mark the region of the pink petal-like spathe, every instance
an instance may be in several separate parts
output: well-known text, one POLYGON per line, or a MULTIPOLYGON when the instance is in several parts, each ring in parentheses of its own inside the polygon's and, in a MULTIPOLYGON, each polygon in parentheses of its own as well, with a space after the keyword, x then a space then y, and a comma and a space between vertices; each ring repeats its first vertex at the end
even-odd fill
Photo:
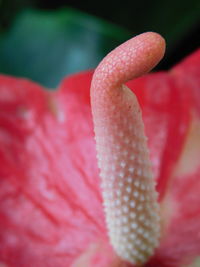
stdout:
MULTIPOLYGON (((64 80, 56 93, 46 93, 41 87, 30 81, 3 76, 0 79, 0 228, 0 263, 12 267, 32 267, 57 266, 61 267, 72 266, 75 262, 81 266, 81 262, 97 267, 124 266, 117 258, 108 242, 103 212, 95 152, 89 95, 92 72, 72 76, 64 80)), ((200 203, 199 190, 199 171, 193 171, 196 175, 179 175, 179 181, 174 179, 174 187, 169 186, 171 174, 182 153, 191 120, 191 110, 199 110, 199 72, 200 52, 197 51, 169 73, 165 72, 148 75, 127 84, 136 94, 142 109, 155 178, 158 180, 159 190, 163 189, 162 200, 170 190, 173 194, 173 207, 179 202, 179 215, 174 208, 170 210, 177 216, 168 216, 170 224, 167 239, 163 239, 159 248, 147 266, 160 267, 179 266, 183 262, 194 259, 200 254, 199 227, 200 203)), ((195 146, 198 147, 199 141, 195 139, 195 146)))

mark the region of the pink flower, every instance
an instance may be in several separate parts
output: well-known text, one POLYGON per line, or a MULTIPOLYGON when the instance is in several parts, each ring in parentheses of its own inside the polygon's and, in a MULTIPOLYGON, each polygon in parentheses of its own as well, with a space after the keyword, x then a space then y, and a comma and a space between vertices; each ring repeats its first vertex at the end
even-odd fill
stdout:
MULTIPOLYGON (((130 266, 110 244, 102 201, 102 192, 97 164, 89 94, 92 72, 85 72, 66 78, 56 92, 48 92, 38 85, 28 80, 4 76, 0 76, 0 265, 12 267, 51 267, 82 266, 87 267, 130 266)), ((199 71, 200 53, 199 50, 168 72, 163 72, 147 75, 127 83, 127 86, 133 90, 137 97, 141 107, 153 169, 153 176, 157 183, 157 187, 161 209, 161 238, 158 245, 151 258, 147 259, 146 266, 163 267, 178 266, 186 266, 196 261, 200 254, 200 161, 200 120, 200 75, 199 71)), ((99 81, 102 85, 102 76, 99 81)))

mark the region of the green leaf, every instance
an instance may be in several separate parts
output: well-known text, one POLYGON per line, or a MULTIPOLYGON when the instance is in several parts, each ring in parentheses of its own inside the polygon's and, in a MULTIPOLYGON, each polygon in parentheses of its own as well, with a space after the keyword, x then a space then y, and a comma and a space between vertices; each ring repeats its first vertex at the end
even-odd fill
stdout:
POLYGON ((130 37, 130 33, 123 29, 114 25, 105 22, 92 16, 70 9, 62 9, 55 11, 49 12, 34 10, 26 10, 19 14, 9 32, 2 37, 0 43, 0 72, 3 73, 29 78, 51 88, 57 86, 64 76, 76 72, 91 68, 95 68, 104 55, 122 42, 130 37))

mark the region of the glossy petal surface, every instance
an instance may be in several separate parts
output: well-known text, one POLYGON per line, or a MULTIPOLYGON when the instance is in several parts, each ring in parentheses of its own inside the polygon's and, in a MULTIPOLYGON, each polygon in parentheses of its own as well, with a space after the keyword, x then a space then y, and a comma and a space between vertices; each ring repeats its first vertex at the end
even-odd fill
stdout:
MULTIPOLYGON (((124 265, 115 255, 108 243, 105 225, 100 191, 89 96, 89 91, 92 72, 88 72, 69 77, 62 82, 58 91, 54 93, 45 91, 39 86, 30 81, 3 76, 0 79, 0 262, 10 267, 77 266, 94 266, 103 267, 124 265)), ((180 262, 188 263, 200 253, 200 211, 199 154, 199 147, 200 77, 199 70, 200 52, 198 51, 167 73, 159 73, 147 75, 127 84, 135 92, 142 107, 144 122, 154 169, 154 174, 158 184, 157 188, 160 193, 160 200, 163 207, 163 237, 159 248, 152 259, 148 262, 146 266, 180 266, 180 262)))

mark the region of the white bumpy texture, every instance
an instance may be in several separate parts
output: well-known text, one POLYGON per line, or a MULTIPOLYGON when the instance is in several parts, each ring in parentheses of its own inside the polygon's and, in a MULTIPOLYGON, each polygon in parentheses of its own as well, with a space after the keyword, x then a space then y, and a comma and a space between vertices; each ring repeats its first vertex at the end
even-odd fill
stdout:
POLYGON ((102 181, 102 190, 107 226, 110 240, 113 247, 117 254, 123 259, 133 264, 140 265, 146 262, 153 253, 159 242, 160 230, 160 225, 159 206, 157 200, 157 193, 155 190, 155 183, 153 178, 147 145, 141 113, 139 105, 135 96, 127 87, 123 86, 114 98, 112 105, 105 105, 104 109, 98 118, 98 113, 93 115, 98 119, 94 120, 98 163, 100 170, 100 174, 102 181))

